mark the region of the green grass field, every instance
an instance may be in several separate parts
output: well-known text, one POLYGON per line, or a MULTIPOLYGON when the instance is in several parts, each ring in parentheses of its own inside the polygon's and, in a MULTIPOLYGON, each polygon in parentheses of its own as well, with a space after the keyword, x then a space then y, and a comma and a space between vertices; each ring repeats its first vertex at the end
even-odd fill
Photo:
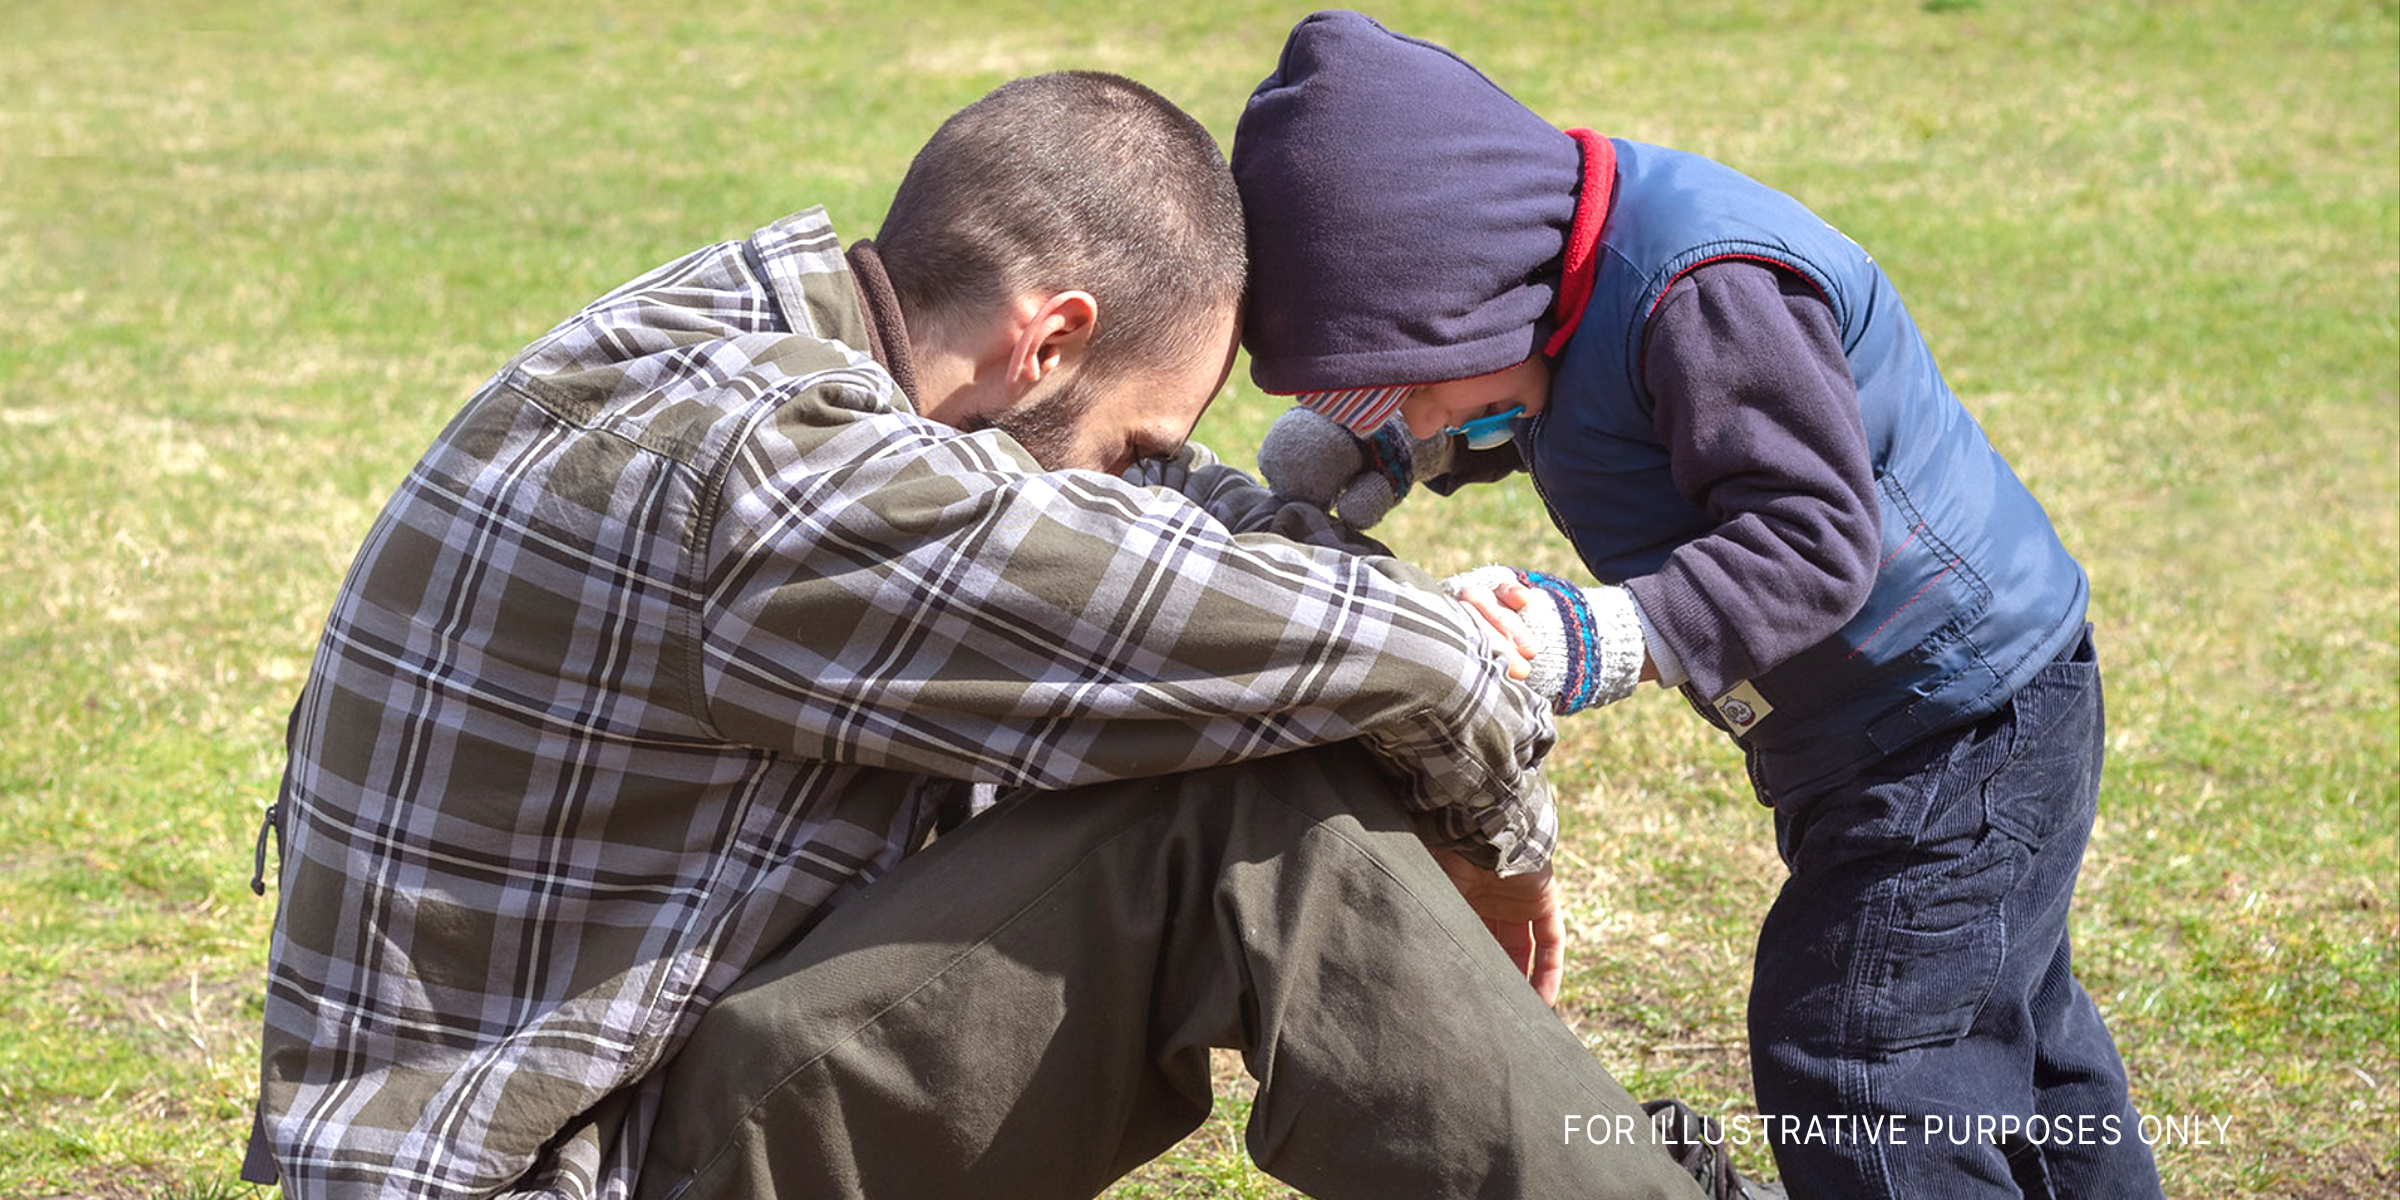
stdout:
MULTIPOLYGON (((271 903, 248 893, 252 832, 281 767, 280 728, 340 573, 384 496, 476 381, 557 318, 651 264, 821 201, 847 236, 870 234, 912 151, 943 115, 1009 76, 1074 65, 1124 71, 1160 87, 1223 136, 1302 8, 1242 1, 1111 14, 998 0, 885 5, 118 3, 0 7, 0 523, 12 552, 0 591, 0 1196, 238 1196, 271 903)), ((2081 974, 2113 1025, 2144 1112, 2227 1118, 2224 1137, 2158 1148, 2171 1196, 2391 1196, 2400 1183, 2400 220, 2400 4, 2118 0, 1711 0, 1603 5, 1407 1, 1375 10, 1395 27, 1451 44, 1552 120, 1711 154, 1799 196, 1875 252, 1899 282, 1961 395, 2046 503, 2089 569, 2110 687, 2112 757, 2075 928, 2081 974)), ((1752 936, 1782 872, 1733 752, 1656 692, 1566 724, 1557 756, 1575 942, 1564 1015, 1637 1095, 1675 1093, 1712 1112, 1750 1109, 1742 1008, 1752 936)), ((1444 571, 1494 559, 1572 570, 1526 489, 1404 505, 1389 532, 1403 553, 1444 571)), ((1239 1154, 1240 1084, 1228 1077, 1218 1120, 1113 1193, 1122 1197, 1283 1195, 1239 1154)), ((1243 461, 1277 408, 1238 375, 1200 436, 1243 461)))

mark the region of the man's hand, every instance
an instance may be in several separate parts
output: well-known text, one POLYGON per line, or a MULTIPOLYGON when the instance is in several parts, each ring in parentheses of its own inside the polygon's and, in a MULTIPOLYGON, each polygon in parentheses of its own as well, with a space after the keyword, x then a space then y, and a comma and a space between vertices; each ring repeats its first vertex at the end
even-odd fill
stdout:
POLYGON ((1431 852, 1443 871, 1547 1005, 1555 1006, 1563 975, 1565 928, 1552 873, 1548 870, 1504 878, 1476 866, 1454 851, 1436 848, 1431 852))

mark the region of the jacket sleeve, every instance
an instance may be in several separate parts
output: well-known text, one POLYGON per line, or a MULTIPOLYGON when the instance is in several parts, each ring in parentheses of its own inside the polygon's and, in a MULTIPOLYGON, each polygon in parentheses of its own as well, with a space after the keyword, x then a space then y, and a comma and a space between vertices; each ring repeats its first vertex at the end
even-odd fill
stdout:
POLYGON ((1362 739, 1395 778, 1430 841, 1460 847, 1509 874, 1544 864, 1556 821, 1537 767, 1554 734, 1542 702, 1498 668, 1464 610, 1397 562, 1255 534, 1239 536, 1180 494, 1089 471, 1044 472, 1004 434, 966 434, 890 411, 843 417, 799 398, 759 425, 732 456, 701 582, 699 671, 705 709, 722 736, 777 752, 1002 785, 1047 788, 1184 771, 1349 739, 1362 739))
POLYGON ((1837 631, 1865 602, 1874 581, 1878 540, 1874 480, 1855 390, 1831 310, 1800 276, 1738 259, 1704 265, 1669 290, 1647 330, 1642 372, 1676 488, 1717 522, 1710 534, 1678 547, 1656 573, 1626 581, 1644 615, 1705 696, 1715 697, 1837 631))

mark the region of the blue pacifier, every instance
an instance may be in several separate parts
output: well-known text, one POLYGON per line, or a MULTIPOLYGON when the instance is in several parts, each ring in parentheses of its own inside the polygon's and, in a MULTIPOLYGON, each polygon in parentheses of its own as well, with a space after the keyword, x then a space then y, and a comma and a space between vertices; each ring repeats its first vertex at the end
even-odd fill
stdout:
POLYGON ((1506 444, 1513 439, 1515 421, 1524 415, 1524 407, 1520 405, 1506 411, 1477 418, 1442 430, 1445 435, 1464 435, 1470 450, 1484 450, 1506 444))

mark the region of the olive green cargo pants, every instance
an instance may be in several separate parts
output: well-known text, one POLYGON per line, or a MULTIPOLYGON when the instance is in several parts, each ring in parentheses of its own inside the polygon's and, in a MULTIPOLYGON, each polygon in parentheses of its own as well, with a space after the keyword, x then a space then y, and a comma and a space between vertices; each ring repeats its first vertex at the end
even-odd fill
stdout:
POLYGON ((638 1195, 649 1197, 1087 1198, 1182 1139, 1211 1109, 1210 1047, 1238 1049, 1259 1086, 1245 1136, 1260 1167, 1312 1197, 1387 1200, 1412 1197, 1693 1197, 1699 1192, 1665 1152, 1642 1141, 1597 1146, 1565 1125, 1649 1129, 1638 1107, 1536 996, 1416 839, 1388 784, 1356 747, 1335 747, 1198 773, 1015 796, 914 856, 736 984, 670 1065, 638 1195))

